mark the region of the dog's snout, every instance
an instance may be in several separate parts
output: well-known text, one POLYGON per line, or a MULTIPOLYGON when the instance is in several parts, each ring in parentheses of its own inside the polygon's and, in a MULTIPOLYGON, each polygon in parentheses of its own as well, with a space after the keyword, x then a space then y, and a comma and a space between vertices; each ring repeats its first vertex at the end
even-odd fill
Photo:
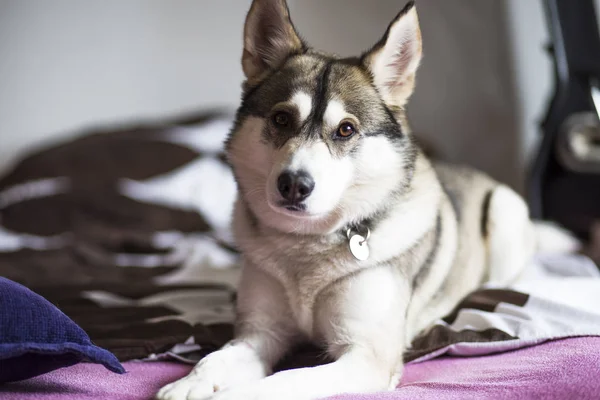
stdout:
POLYGON ((315 185, 315 182, 309 174, 303 171, 295 172, 285 171, 278 177, 277 187, 282 197, 292 203, 299 203, 309 197, 313 190, 315 185))

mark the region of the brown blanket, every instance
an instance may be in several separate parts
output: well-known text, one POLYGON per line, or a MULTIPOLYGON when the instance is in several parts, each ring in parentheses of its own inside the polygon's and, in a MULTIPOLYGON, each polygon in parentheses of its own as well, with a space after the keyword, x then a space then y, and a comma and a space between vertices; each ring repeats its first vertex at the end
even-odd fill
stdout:
MULTIPOLYGON (((0 275, 24 284, 50 300, 85 329, 96 343, 112 351, 122 360, 141 358, 164 351, 192 336, 208 351, 221 345, 231 336, 230 311, 225 323, 193 324, 170 317, 177 316, 177 308, 168 305, 178 300, 150 301, 155 296, 177 297, 177 293, 199 292, 197 307, 211 310, 218 315, 219 307, 231 307, 234 297, 233 289, 225 284, 206 284, 165 286, 156 284, 153 279, 180 267, 185 257, 169 257, 170 246, 157 246, 155 235, 160 232, 181 233, 182 237, 191 234, 209 234, 212 228, 200 213, 191 210, 137 201, 120 193, 119 182, 123 179, 144 180, 170 172, 200 158, 212 158, 217 163, 223 163, 220 153, 201 153, 189 147, 157 138, 165 137, 177 126, 201 126, 217 116, 203 115, 178 124, 170 124, 82 134, 80 138, 39 151, 25 158, 11 171, 0 179, 0 275), (119 301, 109 306, 93 298, 98 292, 120 297, 119 301), (116 260, 125 256, 129 262, 126 266, 116 266, 116 260), (146 266, 148 259, 153 261, 151 267, 146 266)), ((216 241, 215 245, 228 252, 234 251, 225 243, 216 241)))

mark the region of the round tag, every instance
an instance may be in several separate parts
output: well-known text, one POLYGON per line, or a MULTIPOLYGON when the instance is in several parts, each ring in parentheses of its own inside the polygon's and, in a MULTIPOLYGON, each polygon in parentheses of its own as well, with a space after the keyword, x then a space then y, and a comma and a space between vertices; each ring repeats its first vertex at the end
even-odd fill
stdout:
POLYGON ((369 250, 368 245, 364 237, 360 235, 356 234, 351 237, 349 241, 349 246, 351 252, 355 258, 361 261, 366 261, 369 257, 369 250))

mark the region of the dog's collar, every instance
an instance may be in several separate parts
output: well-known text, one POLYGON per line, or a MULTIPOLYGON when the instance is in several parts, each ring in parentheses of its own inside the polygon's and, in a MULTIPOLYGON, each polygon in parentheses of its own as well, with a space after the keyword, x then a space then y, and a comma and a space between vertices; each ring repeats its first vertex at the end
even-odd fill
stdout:
POLYGON ((366 234, 367 230, 373 231, 375 223, 375 219, 371 218, 366 218, 357 222, 348 224, 342 227, 337 233, 345 238, 347 233, 349 229, 353 232, 360 234, 366 234))
POLYGON ((363 224, 352 224, 346 227, 344 234, 348 244, 348 248, 351 254, 359 261, 364 261, 368 259, 370 254, 368 243, 371 233, 370 227, 365 223, 363 224))
POLYGON ((370 226, 366 224, 353 224, 346 226, 343 231, 339 232, 346 236, 346 237, 352 234, 359 234, 366 237, 370 235, 370 226))

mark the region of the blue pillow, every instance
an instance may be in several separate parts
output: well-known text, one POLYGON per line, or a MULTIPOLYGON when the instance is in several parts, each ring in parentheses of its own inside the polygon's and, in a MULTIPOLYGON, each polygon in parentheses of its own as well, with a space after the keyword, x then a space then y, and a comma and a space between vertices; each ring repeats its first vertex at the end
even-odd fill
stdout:
POLYGON ((63 367, 71 366, 85 360, 103 365, 112 372, 125 373, 124 369, 114 355, 108 351, 94 345, 87 334, 75 323, 47 300, 21 285, 0 277, 0 383, 23 380, 63 367))

